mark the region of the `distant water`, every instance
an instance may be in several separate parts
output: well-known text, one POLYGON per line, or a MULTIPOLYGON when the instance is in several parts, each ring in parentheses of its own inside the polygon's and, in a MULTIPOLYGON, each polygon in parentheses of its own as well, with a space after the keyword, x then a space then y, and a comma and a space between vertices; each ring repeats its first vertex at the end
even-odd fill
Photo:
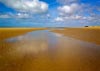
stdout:
POLYGON ((47 22, 49 21, 46 22, 45 20, 41 22, 37 21, 39 20, 37 18, 35 22, 33 19, 19 19, 9 18, 7 19, 0 19, 0 27, 77 27, 90 26, 100 26, 100 23, 99 22, 85 21, 84 20, 80 21, 70 21, 70 20, 65 23, 64 23, 58 22, 60 23, 56 22, 47 22))

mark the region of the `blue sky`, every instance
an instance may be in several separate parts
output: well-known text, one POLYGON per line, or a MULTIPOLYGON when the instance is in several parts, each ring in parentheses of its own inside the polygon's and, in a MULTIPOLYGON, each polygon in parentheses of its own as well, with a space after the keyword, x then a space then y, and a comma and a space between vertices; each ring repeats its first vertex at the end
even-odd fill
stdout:
MULTIPOLYGON (((1 1, 0 4, 0 13, 4 13, 7 12, 5 13, 10 12, 15 12, 15 10, 9 7, 8 7, 3 3, 1 2, 4 0, 0 0, 1 1)), ((89 4, 93 6, 97 6, 95 5, 100 6, 100 1, 98 0, 80 0, 80 3, 89 4)), ((41 0, 39 1, 43 1, 49 4, 50 6, 50 8, 54 8, 60 5, 59 1, 58 3, 57 0, 41 0)), ((68 0, 64 0, 66 1, 68 0)), ((10 0, 8 0, 8 1, 9 1, 10 0)))
MULTIPOLYGON (((98 24, 100 21, 100 0, 0 0, 0 27, 1 25, 5 26, 7 25, 7 26, 11 25, 10 23, 12 23, 13 23, 13 21, 9 21, 11 22, 9 23, 10 24, 4 24, 5 19, 6 21, 9 20, 14 19, 17 21, 15 22, 20 22, 18 19, 22 20, 21 22, 24 21, 23 19, 30 19, 27 21, 31 22, 31 24, 31 26, 33 22, 33 24, 40 23, 39 25, 39 27, 41 23, 43 25, 47 24, 51 24, 60 25, 60 27, 63 23, 63 26, 70 25, 76 26, 80 25, 84 26, 83 24, 85 23, 85 25, 87 24, 92 25, 100 25, 98 24), (33 19, 32 20, 32 21, 29 20, 33 19), (94 24, 93 23, 94 21, 94 24), (46 24, 43 24, 44 23, 46 24)), ((24 25, 22 26, 26 25, 26 26, 30 25, 28 22, 25 24, 23 24, 20 26, 24 25)), ((15 25, 16 27, 16 24, 13 24, 13 26, 15 25)), ((37 25, 38 27, 38 24, 37 25)))

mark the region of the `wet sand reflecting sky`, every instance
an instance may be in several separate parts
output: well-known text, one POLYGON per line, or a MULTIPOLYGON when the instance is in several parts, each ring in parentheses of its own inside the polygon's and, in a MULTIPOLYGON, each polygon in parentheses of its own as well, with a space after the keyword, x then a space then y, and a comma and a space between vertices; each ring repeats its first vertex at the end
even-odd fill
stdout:
POLYGON ((47 30, 43 31, 37 31, 16 37, 8 39, 1 41, 0 42, 0 71, 100 71, 100 45, 98 45, 88 42, 65 36, 64 36, 61 34, 54 33, 47 30))

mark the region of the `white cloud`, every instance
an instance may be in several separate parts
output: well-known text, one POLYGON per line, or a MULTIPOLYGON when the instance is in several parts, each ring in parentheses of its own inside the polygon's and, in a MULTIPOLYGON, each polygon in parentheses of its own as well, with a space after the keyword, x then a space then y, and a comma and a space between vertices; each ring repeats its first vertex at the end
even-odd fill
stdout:
POLYGON ((60 15, 70 14, 69 15, 76 13, 80 8, 80 7, 77 3, 73 3, 70 5, 66 5, 58 7, 58 9, 60 13, 60 15))
POLYGON ((71 6, 69 6, 65 5, 67 6, 58 7, 58 9, 60 12, 67 13, 71 13, 72 11, 70 7, 71 6))
POLYGON ((54 21, 59 22, 63 22, 64 21, 63 17, 58 17, 54 19, 54 21))
POLYGON ((80 15, 78 14, 82 11, 80 10, 83 9, 81 5, 77 3, 70 3, 72 4, 68 4, 58 7, 58 10, 59 16, 54 19, 56 22, 64 22, 70 20, 87 20, 87 17, 80 15))
POLYGON ((84 16, 76 15, 72 15, 70 16, 63 16, 57 17, 53 20, 56 22, 65 22, 69 20, 89 20, 87 21, 91 20, 90 21, 94 20, 94 17, 86 16, 88 17, 84 16))
POLYGON ((30 17, 29 14, 17 13, 19 14, 15 15, 15 18, 29 18, 30 17))
POLYGON ((5 13, 7 14, 2 14, 1 13, 0 18, 30 18, 31 16, 29 14, 25 13, 19 13, 15 14, 11 13, 5 13))
POLYGON ((10 7, 18 11, 23 12, 28 12, 35 13, 35 14, 47 12, 48 8, 48 4, 42 1, 36 0, 0 0, 0 2, 1 2, 10 7))

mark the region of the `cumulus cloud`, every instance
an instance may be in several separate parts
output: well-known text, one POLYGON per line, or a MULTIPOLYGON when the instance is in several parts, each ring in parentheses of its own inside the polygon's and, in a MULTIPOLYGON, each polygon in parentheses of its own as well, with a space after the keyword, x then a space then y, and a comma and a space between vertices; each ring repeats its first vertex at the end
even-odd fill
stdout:
POLYGON ((79 4, 75 3, 73 3, 69 5, 66 5, 58 7, 58 9, 60 13, 60 15, 63 15, 68 14, 66 15, 70 14, 69 15, 76 13, 80 8, 79 4))
POLYGON ((36 0, 0 0, 0 2, 4 3, 5 5, 9 6, 9 7, 21 12, 29 12, 37 14, 39 13, 43 13, 47 12, 48 8, 48 4, 42 1, 36 0))
MULTIPOLYGON (((48 4, 40 0, 0 0, 0 2, 1 2, 7 6, 11 8, 16 10, 17 11, 16 14, 2 14, 1 13, 0 18, 30 18, 31 16, 32 20, 30 21, 37 23, 37 22, 40 23, 48 23, 48 22, 50 23, 55 22, 53 23, 57 22, 58 24, 58 22, 62 23, 65 22, 65 23, 69 20, 71 21, 76 20, 76 21, 80 20, 85 21, 83 20, 96 21, 100 21, 100 14, 96 14, 96 13, 95 9, 96 10, 100 12, 100 10, 99 6, 94 6, 96 7, 87 4, 85 3, 80 3, 79 0, 58 0, 56 1, 60 3, 59 6, 56 7, 56 10, 55 7, 52 11, 51 8, 49 11, 48 8, 48 4), (45 12, 50 11, 47 13, 45 12), (38 17, 38 21, 37 19, 38 17)), ((51 4, 50 6, 52 7, 51 4)))
POLYGON ((79 20, 83 20, 94 21, 96 18, 98 21, 98 18, 95 13, 94 10, 97 8, 93 8, 95 7, 88 4, 80 3, 79 1, 81 0, 57 0, 58 3, 62 4, 59 8, 58 6, 58 10, 59 14, 54 20, 58 22, 62 22, 70 20, 74 20, 78 21, 79 20))

